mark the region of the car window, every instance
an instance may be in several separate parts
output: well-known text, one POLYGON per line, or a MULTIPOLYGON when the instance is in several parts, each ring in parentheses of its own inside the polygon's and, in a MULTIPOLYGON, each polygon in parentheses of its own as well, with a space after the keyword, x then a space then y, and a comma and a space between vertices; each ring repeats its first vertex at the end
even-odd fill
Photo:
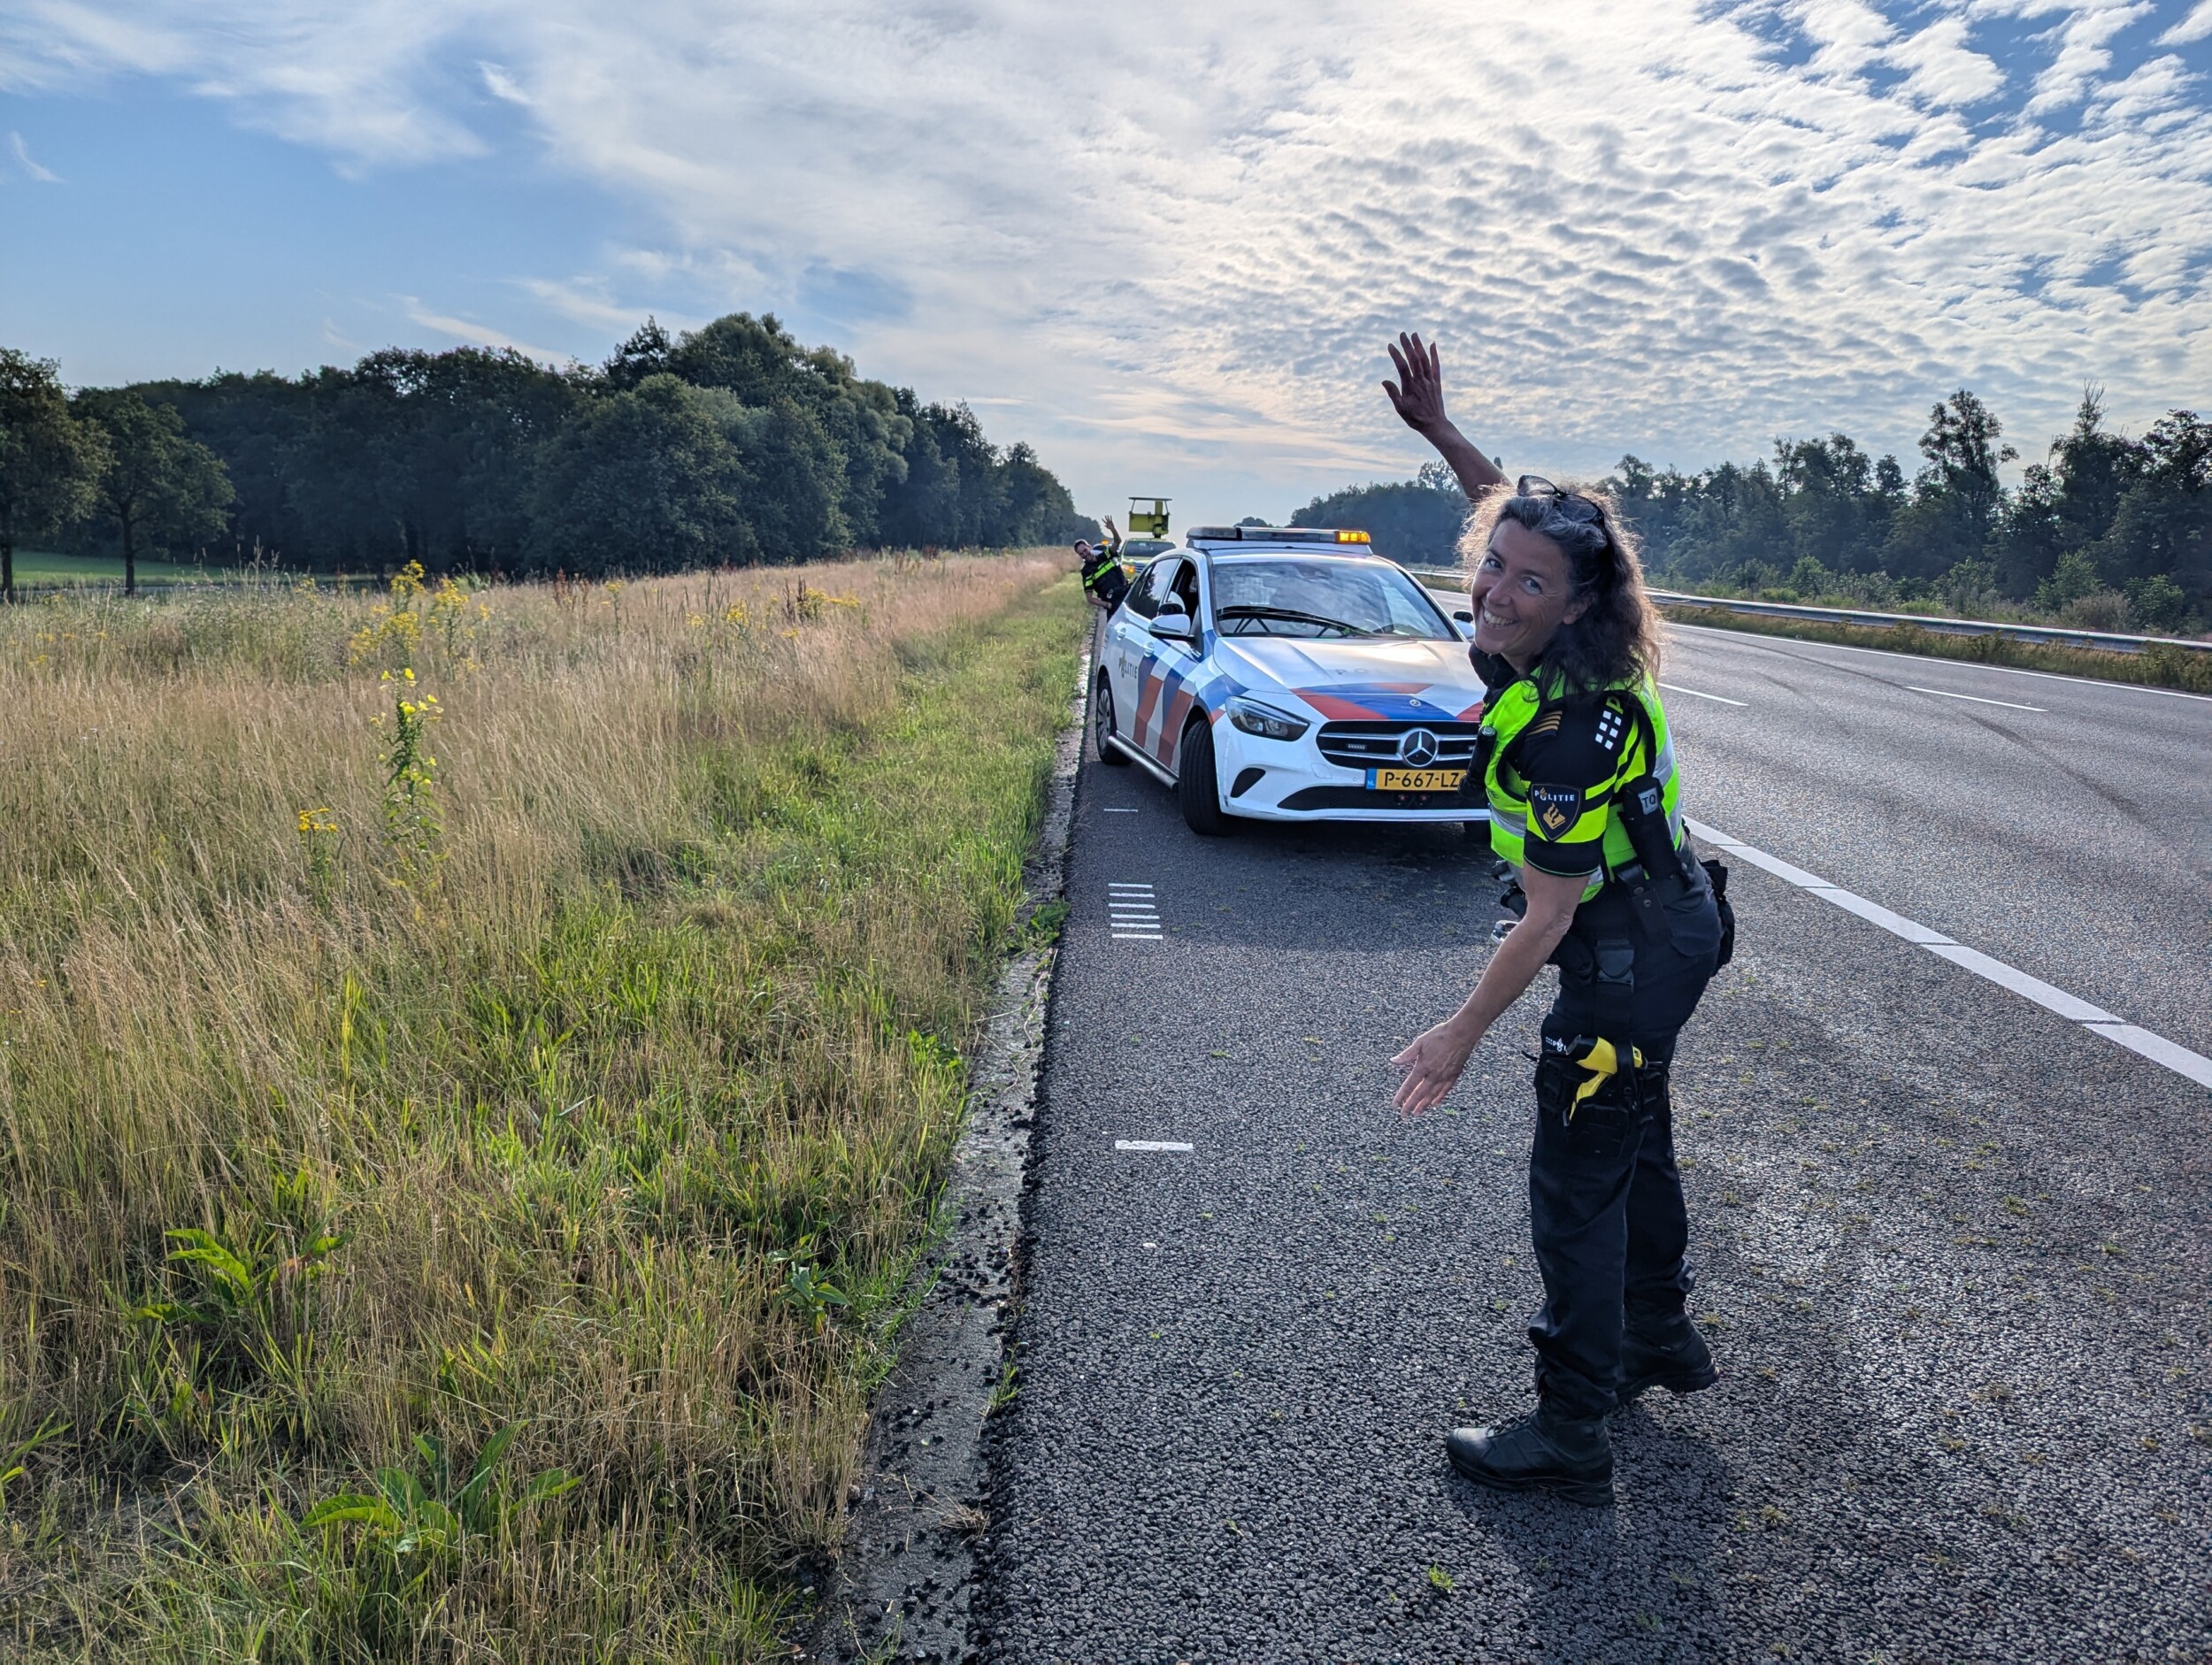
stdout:
POLYGON ((1384 564, 1284 557, 1216 559, 1213 574, 1215 626, 1225 634, 1341 638, 1371 636, 1427 640, 1457 640, 1443 615, 1403 572, 1384 564))
POLYGON ((1156 556, 1176 548, 1172 541, 1155 539, 1133 539, 1124 541, 1121 552, 1125 559, 1139 560, 1156 556))
POLYGON ((1185 611, 1194 620, 1198 618, 1200 610, 1198 581, 1195 564, 1186 559, 1177 564, 1177 569, 1169 581, 1170 592, 1183 602, 1185 611))
POLYGON ((1175 563, 1171 559, 1156 562, 1142 573, 1132 587, 1124 604, 1126 610, 1135 615, 1148 618, 1156 615, 1175 563))

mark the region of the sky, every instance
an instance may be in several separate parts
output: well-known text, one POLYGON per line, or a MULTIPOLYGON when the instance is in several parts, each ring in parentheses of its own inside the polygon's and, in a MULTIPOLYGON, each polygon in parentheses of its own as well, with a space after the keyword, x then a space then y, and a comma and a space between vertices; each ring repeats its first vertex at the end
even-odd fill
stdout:
POLYGON ((1508 470, 1596 477, 1627 453, 1686 470, 1764 454, 1776 437, 1844 431, 1909 464, 1934 400, 1970 387, 2034 461, 2097 382, 2115 425, 2139 432, 2168 408, 2212 406, 2212 0, 1614 0, 1053 4, 1009 0, 0 0, 0 342, 57 359, 73 385, 346 362, 382 345, 510 344, 550 362, 598 362, 649 313, 683 327, 733 310, 768 313, 927 399, 967 400, 996 441, 1030 440, 1093 514, 1140 493, 1173 496, 1179 526, 1256 513, 1274 518, 1347 482, 1409 477, 1428 454, 1381 396, 1385 342, 1409 328, 1440 340, 1453 414, 1508 470))

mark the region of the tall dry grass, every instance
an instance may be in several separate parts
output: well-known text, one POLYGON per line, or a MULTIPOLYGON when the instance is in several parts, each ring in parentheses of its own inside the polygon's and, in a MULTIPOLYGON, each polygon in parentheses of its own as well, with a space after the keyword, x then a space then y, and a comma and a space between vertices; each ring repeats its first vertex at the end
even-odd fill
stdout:
POLYGON ((73 1658, 738 1658, 770 1651, 795 1569, 833 1551, 884 1329, 958 1122, 966 1041, 989 955, 1006 934, 1071 679, 1080 604, 1039 560, 963 560, 383 599, 273 590, 136 603, 69 600, 0 614, 0 1467, 5 1472, 0 1609, 18 1651, 73 1658), (411 802, 390 781, 396 746, 435 694, 411 802))

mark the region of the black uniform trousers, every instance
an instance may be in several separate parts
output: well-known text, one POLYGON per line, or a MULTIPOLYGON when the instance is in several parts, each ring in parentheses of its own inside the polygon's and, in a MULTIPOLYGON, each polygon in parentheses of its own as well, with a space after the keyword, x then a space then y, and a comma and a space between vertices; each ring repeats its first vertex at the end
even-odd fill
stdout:
POLYGON ((1677 1040, 1716 970, 1722 930, 1713 892, 1701 872, 1667 902, 1668 931, 1655 941, 1638 932, 1615 886, 1584 904, 1563 960, 1559 994, 1542 1026, 1546 1060, 1538 1070, 1538 1110, 1530 1166, 1532 1232, 1547 1298, 1527 1333, 1536 1348, 1538 1392, 1550 1413, 1571 1418, 1600 1417, 1615 1408, 1624 1328, 1655 1336, 1681 1318, 1694 1280, 1686 1262, 1687 1220, 1674 1147, 1667 1078, 1677 1040), (1590 1078, 1571 1061, 1582 1044, 1601 1038, 1615 1043, 1621 1068, 1603 1086, 1576 1104, 1573 1091, 1590 1078), (1641 1070, 1632 1068, 1632 1046, 1644 1055, 1641 1070))

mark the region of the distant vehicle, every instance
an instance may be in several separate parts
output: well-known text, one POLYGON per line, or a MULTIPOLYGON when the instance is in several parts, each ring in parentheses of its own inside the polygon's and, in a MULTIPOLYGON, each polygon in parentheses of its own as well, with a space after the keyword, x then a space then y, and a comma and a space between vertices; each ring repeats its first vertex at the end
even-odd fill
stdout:
POLYGON ((1156 555, 1110 618, 1092 698, 1093 734, 1102 762, 1135 763, 1176 791, 1187 824, 1207 836, 1228 831, 1230 819, 1406 822, 1482 820, 1487 811, 1457 794, 1474 751, 1486 689, 1469 662, 1463 633, 1404 570, 1371 554, 1365 533, 1326 528, 1197 527, 1183 547, 1156 555))

